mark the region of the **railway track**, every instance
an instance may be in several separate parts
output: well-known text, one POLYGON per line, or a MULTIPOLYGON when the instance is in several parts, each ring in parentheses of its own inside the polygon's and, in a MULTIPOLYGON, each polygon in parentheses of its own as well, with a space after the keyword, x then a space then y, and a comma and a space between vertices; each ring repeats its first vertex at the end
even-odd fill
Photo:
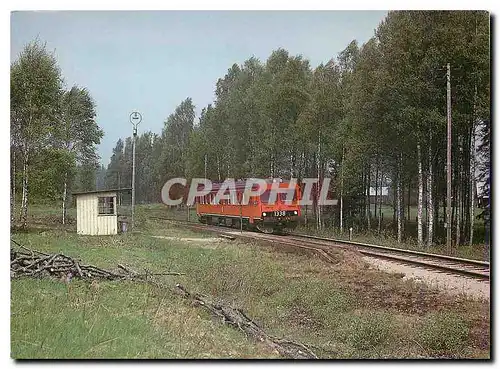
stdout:
POLYGON ((489 262, 454 257, 411 250, 401 249, 369 244, 293 233, 283 236, 236 230, 229 227, 209 226, 191 222, 159 217, 151 217, 183 224, 193 229, 217 233, 226 237, 250 240, 260 240, 275 244, 285 245, 315 253, 327 262, 335 262, 328 252, 334 248, 341 248, 356 251, 364 255, 433 270, 470 277, 486 281, 490 279, 489 262))
POLYGON ((359 252, 364 255, 391 260, 403 263, 416 265, 431 269, 435 269, 456 274, 460 274, 485 280, 489 280, 490 276, 490 266, 488 262, 481 261, 436 254, 422 252, 413 250, 401 249, 369 244, 321 237, 293 233, 289 235, 294 239, 305 239, 319 245, 332 245, 347 246, 359 252))

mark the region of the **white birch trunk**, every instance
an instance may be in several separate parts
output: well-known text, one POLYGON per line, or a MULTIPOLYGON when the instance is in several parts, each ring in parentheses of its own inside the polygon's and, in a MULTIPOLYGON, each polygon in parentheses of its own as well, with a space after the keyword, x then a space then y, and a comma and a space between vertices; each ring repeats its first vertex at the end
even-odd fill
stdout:
MULTIPOLYGON (((460 244, 460 229, 461 213, 460 215, 461 209, 461 187, 460 183, 461 179, 461 173, 462 169, 460 165, 459 165, 455 174, 456 178, 455 182, 457 187, 456 192, 455 207, 455 232, 456 230, 455 239, 455 244, 457 248, 460 244)), ((457 140, 458 146, 458 151, 457 157, 460 157, 462 152, 461 140, 457 140)))
POLYGON ((470 224, 469 241, 469 245, 473 245, 474 223, 475 217, 474 213, 475 209, 476 187, 475 176, 475 135, 474 131, 476 127, 473 127, 473 131, 471 139, 472 140, 471 147, 471 153, 470 176, 470 224))
POLYGON ((270 168, 270 178, 274 178, 274 154, 272 153, 271 152, 270 168))
POLYGON ((397 237, 398 243, 401 243, 402 239, 402 207, 403 205, 401 200, 402 200, 401 178, 401 171, 402 167, 401 163, 402 159, 402 154, 400 154, 400 162, 398 167, 397 186, 397 237))
POLYGON ((204 177, 206 180, 207 176, 207 154, 205 154, 204 159, 204 177))
POLYGON ((374 217, 377 218, 378 216, 377 210, 378 202, 378 189, 379 171, 379 162, 377 159, 376 167, 375 186, 374 213, 374 217))
POLYGON ((428 247, 432 246, 433 242, 434 215, 434 208, 432 192, 433 184, 433 177, 432 154, 432 132, 429 128, 429 136, 428 159, 428 164, 427 187, 427 204, 428 224, 427 226, 428 230, 427 245, 428 247))
POLYGON ((303 151, 301 155, 301 158, 299 170, 299 178, 302 179, 304 175, 305 169, 305 152, 303 151))
POLYGON ((68 175, 66 171, 65 175, 64 186, 62 200, 62 224, 64 225, 66 222, 66 209, 67 191, 67 181, 68 175))
MULTIPOLYGON (((474 110, 473 123, 471 135, 470 152, 470 204, 469 202, 470 210, 470 220, 469 241, 469 245, 473 245, 474 223, 475 217, 474 213, 475 209, 476 187, 475 176, 475 169, 476 165, 475 156, 476 152, 475 147, 475 138, 476 120, 476 116, 475 112, 476 108, 474 103, 474 110)), ((477 86, 475 86, 475 98, 477 94, 477 86)))
POLYGON ((219 155, 217 155, 217 166, 218 180, 221 181, 221 174, 220 159, 219 155))
MULTIPOLYGON (((469 241, 469 245, 473 244, 474 226, 475 214, 474 216, 475 204, 476 193, 475 170, 476 165, 475 156, 476 152, 475 147, 475 140, 476 118, 477 114, 476 112, 477 90, 477 83, 475 83, 474 99, 473 114, 473 122, 471 135, 470 154, 470 212, 470 220, 469 241)), ((475 17, 475 33, 477 37, 477 20, 475 17)))
MULTIPOLYGON (((118 195, 117 203, 119 204, 117 204, 119 207, 122 203, 122 198, 121 191, 118 195)), ((118 176, 118 188, 121 188, 121 173, 119 173, 118 176)))
POLYGON ((27 223, 27 218, 28 196, 28 151, 26 147, 27 146, 26 144, 23 162, 23 178, 22 195, 21 212, 20 216, 23 228, 24 227, 26 227, 27 223))
POLYGON ((318 136, 318 145, 317 166, 317 174, 318 182, 316 188, 316 198, 317 220, 317 228, 320 230, 322 226, 321 221, 321 207, 318 200, 319 200, 320 182, 320 171, 321 167, 320 163, 321 143, 321 130, 318 136))
POLYGON ((344 156, 344 146, 342 149, 341 174, 341 179, 340 198, 340 233, 343 234, 343 176, 344 156))
POLYGON ((371 213, 370 196, 370 176, 371 166, 369 163, 368 168, 367 179, 366 198, 366 207, 367 225, 369 231, 371 228, 371 221, 370 217, 371 213))
POLYGON ((383 192, 382 194, 383 178, 383 174, 381 171, 380 176, 380 187, 379 185, 380 191, 380 196, 378 196, 378 206, 379 204, 378 212, 379 210, 378 219, 378 232, 380 235, 381 229, 382 211, 381 207, 382 205, 382 198, 383 192))
POLYGON ((16 161, 15 148, 13 151, 12 177, 12 181, 11 202, 11 221, 14 221, 15 215, 16 192, 16 161))
POLYGON ((421 153, 421 147, 420 143, 417 143, 417 150, 418 172, 418 193, 417 216, 417 231, 418 245, 422 247, 423 241, 422 215, 423 201, 423 181, 421 153))
POLYGON ((407 221, 410 222, 411 222, 411 179, 409 179, 408 184, 407 201, 407 221))
POLYGON ((456 207, 456 246, 458 247, 460 244, 460 208, 461 210, 460 202, 461 198, 460 197, 460 191, 458 188, 457 192, 456 207))

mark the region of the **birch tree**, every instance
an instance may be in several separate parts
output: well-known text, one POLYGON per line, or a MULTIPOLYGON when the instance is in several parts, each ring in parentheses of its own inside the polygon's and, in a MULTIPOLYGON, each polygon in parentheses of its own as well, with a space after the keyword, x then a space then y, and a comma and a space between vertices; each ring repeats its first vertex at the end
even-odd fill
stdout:
POLYGON ((11 64, 11 116, 19 134, 19 138, 22 166, 22 196, 20 218, 23 227, 27 227, 27 217, 29 202, 29 195, 30 163, 35 155, 44 147, 55 132, 59 107, 59 103, 62 92, 62 77, 54 55, 48 52, 45 45, 36 40, 26 45, 17 60, 11 64))
POLYGON ((422 162, 421 147, 420 143, 417 143, 417 154, 418 176, 418 193, 417 216, 417 241, 419 246, 423 246, 423 232, 422 219, 423 197, 423 179, 422 162))
POLYGON ((428 247, 432 246, 433 242, 434 220, 434 214, 433 191, 433 169, 432 144, 432 131, 429 125, 429 134, 428 155, 427 186, 427 213, 428 217, 427 232, 428 230, 427 239, 427 245, 428 247))
MULTIPOLYGON (((474 233, 474 167, 479 169, 483 164, 475 163, 473 125, 490 121, 489 15, 485 12, 421 11, 395 11, 389 13, 370 40, 359 47, 354 40, 335 58, 312 70, 306 57, 291 55, 284 49, 273 51, 264 64, 252 57, 240 65, 233 64, 215 85, 215 100, 204 112, 199 124, 185 141, 186 157, 178 154, 175 130, 158 139, 153 150, 155 178, 176 173, 206 173, 212 179, 224 179, 225 175, 255 177, 280 176, 316 177, 326 175, 326 163, 333 168, 328 174, 337 177, 333 182, 341 201, 339 212, 341 228, 354 226, 366 230, 369 219, 369 188, 375 183, 377 203, 375 215, 381 235, 390 225, 400 243, 407 237, 416 237, 420 245, 424 245, 424 234, 428 246, 445 242, 443 228, 436 226, 440 223, 439 209, 446 195, 446 92, 443 65, 452 64, 453 127, 454 145, 461 141, 462 151, 455 150, 453 157, 455 168, 461 170, 460 178, 454 178, 455 199, 453 219, 447 220, 458 231, 460 240, 472 242, 474 233), (394 216, 392 222, 382 222, 379 190, 387 185, 394 196, 394 216), (415 218, 410 219, 413 190, 417 196, 417 224, 415 235, 412 227, 406 227, 405 222, 415 223, 415 218), (423 219, 424 200, 427 218, 423 219)), ((315 219, 326 221, 329 215, 314 206, 315 219)), ((169 123, 178 120, 174 111, 169 123)))
POLYGON ((65 224, 66 220, 68 189, 68 185, 76 171, 72 171, 71 168, 76 168, 76 164, 97 167, 98 163, 98 157, 96 151, 96 145, 99 144, 103 133, 96 122, 95 104, 87 89, 73 86, 69 91, 65 92, 62 98, 62 118, 61 137, 63 149, 72 159, 70 164, 64 172, 63 177, 62 210, 62 223, 65 224))

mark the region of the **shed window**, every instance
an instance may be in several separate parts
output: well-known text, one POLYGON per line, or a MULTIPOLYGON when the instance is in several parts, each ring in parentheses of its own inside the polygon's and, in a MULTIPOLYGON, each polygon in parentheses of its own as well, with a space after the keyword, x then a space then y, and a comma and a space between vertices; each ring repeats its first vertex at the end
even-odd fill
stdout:
POLYGON ((114 197, 99 197, 98 200, 98 214, 101 215, 115 215, 114 201, 114 197))

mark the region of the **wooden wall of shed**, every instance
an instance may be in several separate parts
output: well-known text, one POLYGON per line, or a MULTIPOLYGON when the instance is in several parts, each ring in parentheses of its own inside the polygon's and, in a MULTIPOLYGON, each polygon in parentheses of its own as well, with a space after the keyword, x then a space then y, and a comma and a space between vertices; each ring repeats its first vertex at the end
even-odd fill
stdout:
POLYGON ((117 234, 116 193, 112 192, 108 193, 77 195, 77 233, 83 235, 112 235, 117 234), (98 197, 115 197, 114 206, 115 208, 114 215, 98 215, 98 197))

